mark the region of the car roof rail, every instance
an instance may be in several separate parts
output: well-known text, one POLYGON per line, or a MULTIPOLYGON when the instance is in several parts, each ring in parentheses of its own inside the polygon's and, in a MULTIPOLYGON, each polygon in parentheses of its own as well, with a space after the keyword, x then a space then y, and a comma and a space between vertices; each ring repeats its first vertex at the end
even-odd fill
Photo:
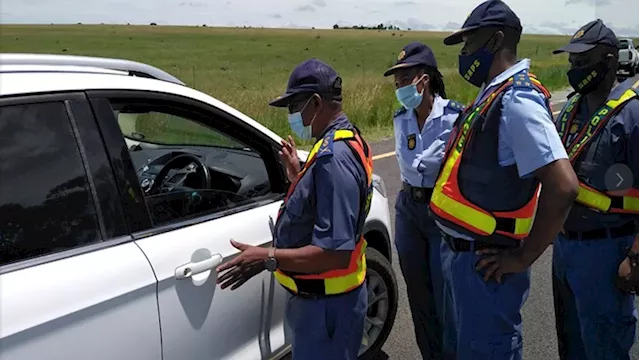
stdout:
POLYGON ((145 77, 169 82, 182 85, 186 85, 181 80, 170 74, 162 70, 150 65, 130 60, 89 56, 69 55, 39 54, 23 53, 0 53, 0 64, 7 65, 50 65, 73 66, 84 66, 96 68, 102 68, 127 72, 131 76, 145 77))

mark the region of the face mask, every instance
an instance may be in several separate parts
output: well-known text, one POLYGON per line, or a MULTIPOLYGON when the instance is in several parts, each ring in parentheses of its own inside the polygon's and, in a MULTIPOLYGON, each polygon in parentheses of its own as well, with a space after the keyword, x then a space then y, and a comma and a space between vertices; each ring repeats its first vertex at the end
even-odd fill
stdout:
MULTIPOLYGON (((403 107, 408 110, 414 109, 418 107, 422 101, 424 88, 422 92, 418 93, 416 84, 411 84, 406 86, 396 89, 395 93, 398 100, 403 107)), ((421 78, 418 82, 422 80, 421 78)))
POLYGON ((571 86, 579 93, 584 95, 596 89, 601 81, 603 80, 608 70, 607 64, 603 61, 601 61, 593 65, 579 68, 571 68, 567 73, 568 79, 571 86))
POLYGON ((292 114, 288 114, 288 121, 291 129, 300 139, 304 140, 308 140, 312 138, 312 125, 315 118, 317 114, 313 117, 310 124, 306 126, 304 125, 302 116, 302 112, 306 107, 310 100, 310 98, 300 111, 296 112, 292 114))
POLYGON ((495 55, 488 50, 489 49, 483 47, 474 53, 466 55, 459 55, 459 72, 462 77, 476 87, 480 87, 487 77, 495 55))

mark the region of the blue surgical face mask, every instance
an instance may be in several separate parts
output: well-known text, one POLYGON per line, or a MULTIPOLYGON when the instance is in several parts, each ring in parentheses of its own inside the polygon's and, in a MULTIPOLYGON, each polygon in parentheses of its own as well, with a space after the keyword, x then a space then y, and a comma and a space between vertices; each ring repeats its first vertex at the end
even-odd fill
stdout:
POLYGON ((313 117, 309 125, 305 126, 303 122, 302 113, 308 104, 311 99, 309 99, 305 104, 300 111, 288 115, 288 121, 291 129, 300 139, 304 140, 308 140, 312 138, 312 124, 317 114, 313 117))
POLYGON ((288 121, 291 129, 300 139, 305 140, 311 139, 312 135, 311 130, 311 125, 305 126, 303 123, 301 112, 296 112, 288 115, 288 121))
MULTIPOLYGON (((417 86, 415 83, 396 89, 395 93, 398 100, 402 106, 408 110, 414 109, 418 107, 422 102, 424 89, 420 94, 417 90, 417 86)), ((421 78, 418 82, 422 80, 421 78)))
POLYGON ((495 55, 486 48, 484 47, 473 53, 466 55, 459 55, 459 72, 462 77, 470 83, 477 87, 480 87, 486 79, 488 75, 495 55))

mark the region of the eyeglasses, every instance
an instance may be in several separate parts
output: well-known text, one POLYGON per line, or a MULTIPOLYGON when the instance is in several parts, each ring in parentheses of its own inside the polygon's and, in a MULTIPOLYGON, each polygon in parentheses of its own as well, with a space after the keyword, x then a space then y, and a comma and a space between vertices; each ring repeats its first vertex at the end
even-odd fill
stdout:
POLYGON ((303 109, 306 105, 310 101, 311 97, 304 97, 306 98, 301 98, 295 99, 287 106, 289 113, 292 114, 303 110, 303 109))

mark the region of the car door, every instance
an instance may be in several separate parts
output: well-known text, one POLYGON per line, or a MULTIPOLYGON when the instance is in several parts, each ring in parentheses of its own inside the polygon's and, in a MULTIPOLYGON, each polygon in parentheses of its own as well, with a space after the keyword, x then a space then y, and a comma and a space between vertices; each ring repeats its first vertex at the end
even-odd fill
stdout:
POLYGON ((27 96, 0 100, 0 357, 4 360, 35 359, 65 360, 70 359, 161 359, 160 330, 153 272, 145 256, 129 236, 113 175, 90 108, 83 94, 66 94, 27 96))
POLYGON ((117 127, 119 148, 128 143, 130 159, 124 165, 130 168, 129 183, 139 183, 146 200, 138 207, 147 209, 152 222, 149 228, 142 228, 133 234, 137 244, 149 259, 158 281, 158 296, 164 360, 203 359, 265 359, 283 348, 282 311, 275 311, 279 319, 273 319, 273 307, 284 308, 284 297, 280 289, 276 297, 274 277, 266 271, 258 275, 236 290, 221 290, 216 284, 217 276, 216 267, 237 255, 238 250, 231 246, 230 239, 256 246, 268 246, 272 241, 269 225, 269 216, 275 217, 285 192, 273 145, 257 132, 252 132, 218 110, 202 103, 164 94, 145 92, 120 92, 91 92, 92 102, 101 119, 101 128, 117 127), (183 168, 175 170, 170 165, 179 155, 196 156, 183 168), (190 166, 193 171, 183 179, 179 173, 190 166), (200 171, 200 166, 206 167, 211 179, 207 186, 205 171, 200 171), (280 333, 272 337, 273 324, 280 328, 280 333))

